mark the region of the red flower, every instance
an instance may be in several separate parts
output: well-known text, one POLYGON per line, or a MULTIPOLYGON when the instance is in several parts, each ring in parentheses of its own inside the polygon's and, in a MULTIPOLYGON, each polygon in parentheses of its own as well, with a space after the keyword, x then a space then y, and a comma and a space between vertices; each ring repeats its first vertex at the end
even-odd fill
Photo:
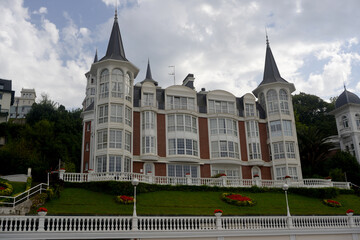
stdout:
POLYGON ((240 194, 234 194, 226 196, 227 198, 238 201, 251 201, 251 200, 250 198, 245 196, 241 196, 240 194))
POLYGON ((255 174, 254 177, 259 177, 259 175, 257 174, 255 174))
POLYGON ((285 175, 285 180, 287 178, 291 178, 291 177, 287 175, 286 177, 285 175))
POLYGON ((224 173, 222 173, 218 176, 223 177, 221 176, 226 176, 226 174, 224 173))
POLYGON ((215 208, 214 213, 222 213, 224 212, 220 209, 216 209, 215 208))
POLYGON ((5 190, 7 188, 0 186, 0 190, 5 190))
POLYGON ((133 201, 134 199, 135 198, 124 195, 121 195, 120 198, 120 199, 124 201, 124 202, 133 201))
POLYGON ((345 212, 348 213, 354 213, 354 210, 350 209, 349 209, 345 212))
POLYGON ((36 211, 39 212, 46 212, 49 210, 45 209, 47 208, 41 207, 36 211))
POLYGON ((341 204, 340 203, 334 200, 328 199, 327 202, 332 203, 337 205, 341 204))

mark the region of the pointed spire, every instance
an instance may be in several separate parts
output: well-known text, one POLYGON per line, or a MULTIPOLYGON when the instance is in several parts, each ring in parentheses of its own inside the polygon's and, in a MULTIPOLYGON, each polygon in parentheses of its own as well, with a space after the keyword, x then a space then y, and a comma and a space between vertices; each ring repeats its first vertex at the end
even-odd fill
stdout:
POLYGON ((100 61, 108 59, 113 59, 117 60, 128 61, 125 56, 125 53, 122 41, 119 25, 118 23, 117 10, 115 10, 115 13, 113 26, 108 45, 106 54, 100 61))
POLYGON ((93 63, 99 62, 98 61, 98 57, 97 48, 96 51, 94 59, 94 62, 93 63))
POLYGON ((260 85, 275 82, 283 82, 287 83, 287 81, 281 77, 281 76, 277 67, 277 65, 273 56, 270 46, 267 33, 266 34, 266 46, 267 44, 266 51, 265 64, 264 71, 263 80, 260 84, 260 85))
POLYGON ((150 65, 149 58, 148 60, 147 71, 146 75, 146 79, 150 79, 153 80, 152 77, 150 65))
POLYGON ((152 77, 150 65, 150 62, 148 58, 148 62, 146 75, 145 79, 141 82, 142 84, 147 81, 152 82, 156 85, 154 86, 158 86, 158 82, 155 81, 152 77))

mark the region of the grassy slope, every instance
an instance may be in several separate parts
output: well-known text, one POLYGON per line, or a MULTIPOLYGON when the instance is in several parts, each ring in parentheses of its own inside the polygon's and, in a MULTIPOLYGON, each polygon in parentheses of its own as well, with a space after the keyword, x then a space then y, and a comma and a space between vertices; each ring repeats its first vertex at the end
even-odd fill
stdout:
MULTIPOLYGON (((283 193, 249 193, 243 194, 257 200, 257 205, 253 207, 240 207, 228 204, 219 199, 221 192, 190 192, 168 191, 145 193, 138 196, 137 211, 138 215, 213 215, 214 209, 222 209, 225 215, 286 215, 285 197, 283 193)), ((114 196, 109 195, 76 188, 66 188, 61 194, 61 198, 46 203, 45 206, 49 211, 49 215, 132 215, 133 205, 122 205, 115 203, 114 196)), ((323 205, 320 199, 306 197, 294 194, 289 194, 289 200, 290 210, 292 215, 344 215, 346 210, 352 208, 356 213, 360 213, 360 197, 353 195, 341 195, 334 199, 340 202, 343 206, 339 208, 333 208, 323 205)))

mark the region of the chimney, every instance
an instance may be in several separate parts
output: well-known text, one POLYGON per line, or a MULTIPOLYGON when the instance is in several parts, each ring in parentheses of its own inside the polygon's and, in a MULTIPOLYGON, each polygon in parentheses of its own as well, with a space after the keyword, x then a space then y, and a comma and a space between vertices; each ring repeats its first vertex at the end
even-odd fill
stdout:
POLYGON ((189 73, 183 81, 183 84, 181 85, 186 86, 192 89, 195 89, 193 84, 194 82, 194 74, 189 73))

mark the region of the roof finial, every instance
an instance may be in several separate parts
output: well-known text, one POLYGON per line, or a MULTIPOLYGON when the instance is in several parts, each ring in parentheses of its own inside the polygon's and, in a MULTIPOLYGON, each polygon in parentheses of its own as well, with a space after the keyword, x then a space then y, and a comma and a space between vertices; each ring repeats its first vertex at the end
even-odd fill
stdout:
POLYGON ((117 21, 118 20, 117 13, 117 9, 115 9, 115 15, 114 20, 117 21))
POLYGON ((344 90, 346 90, 346 86, 344 81, 343 86, 344 86, 344 90))
POLYGON ((268 35, 267 32, 267 28, 265 27, 266 39, 266 43, 268 47, 269 45, 268 35))

